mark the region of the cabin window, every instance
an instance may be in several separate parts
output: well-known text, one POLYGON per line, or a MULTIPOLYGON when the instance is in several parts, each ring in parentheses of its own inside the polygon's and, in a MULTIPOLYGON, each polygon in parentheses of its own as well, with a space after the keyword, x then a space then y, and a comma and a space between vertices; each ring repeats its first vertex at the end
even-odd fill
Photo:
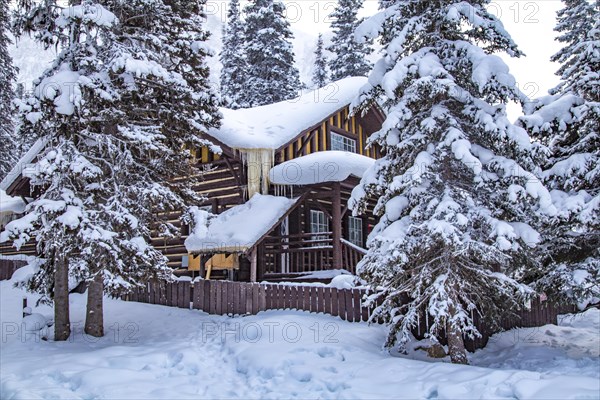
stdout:
POLYGON ((322 241, 328 239, 328 236, 324 234, 329 232, 329 224, 325 214, 323 211, 311 210, 310 213, 310 225, 312 237, 312 241, 320 241, 312 244, 315 246, 323 246, 328 244, 322 241))
POLYGON ((350 242, 357 246, 362 247, 364 246, 363 241, 363 222, 361 218, 350 216, 348 221, 349 239, 350 242))
POLYGON ((355 140, 333 132, 331 132, 331 150, 345 151, 352 152, 356 153, 356 140, 355 140))

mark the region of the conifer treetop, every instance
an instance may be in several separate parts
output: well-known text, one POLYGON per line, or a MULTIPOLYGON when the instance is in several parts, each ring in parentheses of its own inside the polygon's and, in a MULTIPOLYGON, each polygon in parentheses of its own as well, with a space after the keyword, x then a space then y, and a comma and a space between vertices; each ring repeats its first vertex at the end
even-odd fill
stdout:
POLYGON ((245 51, 248 70, 245 101, 250 107, 274 103, 296 97, 301 87, 298 70, 295 66, 293 47, 291 41, 293 37, 289 22, 285 17, 285 5, 279 0, 254 0, 245 8, 245 34, 246 40, 245 51))
POLYGON ((328 49, 334 55, 329 63, 332 80, 337 80, 353 76, 366 76, 372 67, 367 57, 372 53, 371 40, 363 41, 356 40, 355 31, 361 21, 357 17, 358 12, 363 4, 363 0, 339 0, 336 8, 330 16, 332 20, 331 27, 334 33, 332 42, 328 49))
POLYGON ((248 106, 244 99, 245 87, 247 79, 247 70, 244 43, 245 45, 244 27, 239 6, 239 0, 232 0, 229 4, 227 19, 223 34, 223 48, 220 56, 220 60, 223 66, 220 78, 222 100, 225 106, 232 109, 243 108, 248 106))
POLYGON ((0 180, 8 173, 17 161, 16 157, 18 153, 18 144, 16 139, 14 130, 13 109, 14 92, 13 85, 16 79, 16 69, 13 64, 7 47, 11 44, 7 33, 10 26, 9 5, 7 0, 0 0, 0 180))
POLYGON ((556 54, 551 57, 551 61, 557 62, 562 65, 556 73, 561 78, 561 83, 550 92, 554 94, 563 94, 570 93, 578 95, 589 101, 600 102, 600 52, 600 1, 578 0, 563 0, 565 7, 557 12, 557 24, 554 30, 561 34, 556 39, 565 45, 556 54))

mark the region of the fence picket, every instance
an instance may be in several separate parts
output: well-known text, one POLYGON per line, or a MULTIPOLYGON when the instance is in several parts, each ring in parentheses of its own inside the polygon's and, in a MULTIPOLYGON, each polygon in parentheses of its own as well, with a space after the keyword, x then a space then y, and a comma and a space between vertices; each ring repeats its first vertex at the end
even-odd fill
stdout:
POLYGON ((346 320, 350 322, 354 322, 355 321, 354 316, 353 297, 352 290, 348 289, 344 290, 344 291, 346 307, 346 320))
POLYGON ((369 319, 370 315, 370 311, 369 307, 365 306, 364 303, 363 299, 365 299, 367 295, 368 292, 364 291, 361 294, 360 304, 361 308, 361 313, 362 321, 367 322, 369 319))
POLYGON ((192 284, 193 302, 193 309, 200 310, 202 310, 203 300, 201 286, 201 282, 196 282, 192 284))
POLYGON ((356 322, 360 322, 362 313, 361 312, 361 293, 362 292, 357 289, 352 289, 353 301, 353 321, 356 322))
POLYGON ((303 311, 310 311, 310 304, 311 300, 310 295, 310 287, 307 286, 303 286, 302 289, 303 293, 302 298, 303 301, 302 308, 303 311))
POLYGON ((299 290, 299 286, 292 286, 291 289, 291 300, 290 309, 297 310, 298 310, 299 290))
POLYGON ((339 290, 332 288, 331 291, 331 315, 335 317, 339 316, 339 305, 338 300, 339 290))
POLYGON ((232 287, 233 299, 232 310, 233 315, 241 315, 242 313, 240 309, 240 299, 241 285, 233 285, 232 287))
POLYGON ((227 304, 227 307, 225 311, 228 315, 233 315, 233 283, 231 282, 225 282, 222 284, 226 287, 225 294, 226 294, 225 299, 225 304, 227 304))
POLYGON ((252 284, 250 284, 246 286, 246 302, 245 313, 248 314, 252 314, 252 303, 253 299, 252 292, 252 284))
POLYGON ((285 309, 285 289, 283 285, 278 284, 277 287, 276 291, 277 295, 277 299, 276 303, 277 305, 277 309, 285 309))
POLYGON ((253 283, 252 286, 252 315, 254 315, 258 314, 259 310, 259 284, 253 283))
POLYGON ((286 309, 290 309, 290 310, 294 308, 292 305, 292 295, 293 297, 292 289, 295 287, 291 286, 285 286, 287 290, 286 291, 286 295, 285 299, 286 303, 286 309))
POLYGON ((317 312, 319 313, 323 313, 325 312, 324 301, 325 296, 323 287, 318 287, 316 288, 317 300, 317 312))
POLYGON ((240 285, 240 303, 239 305, 240 315, 246 315, 247 313, 247 292, 246 294, 247 285, 240 285))
POLYGON ((342 289, 338 291, 338 296, 339 316, 344 320, 348 320, 347 314, 348 312, 346 300, 346 289, 342 289))
POLYGON ((192 300, 191 293, 191 283, 188 281, 184 282, 183 283, 183 307, 181 308, 190 309, 190 304, 192 300))
POLYGON ((217 314, 216 309, 217 311, 216 294, 217 286, 214 281, 206 281, 209 303, 208 301, 209 307, 206 311, 210 314, 217 314))
POLYGON ((222 304, 222 308, 221 313, 222 315, 226 315, 229 313, 228 308, 228 301, 229 283, 226 281, 222 281, 221 284, 221 292, 220 292, 222 304))
POLYGON ((259 284, 259 311, 265 311, 267 310, 266 303, 266 286, 261 284, 260 286, 259 284))

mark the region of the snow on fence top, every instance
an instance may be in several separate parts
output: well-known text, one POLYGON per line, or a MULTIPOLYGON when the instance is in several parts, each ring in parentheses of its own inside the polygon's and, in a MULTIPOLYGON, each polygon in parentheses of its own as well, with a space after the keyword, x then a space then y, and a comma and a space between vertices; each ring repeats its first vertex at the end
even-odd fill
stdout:
POLYGON ((361 178, 367 169, 368 169, 374 164, 375 160, 359 154, 342 151, 324 151, 314 153, 288 161, 278 165, 271 169, 270 174, 270 182, 274 184, 283 185, 306 185, 327 182, 341 182, 345 180, 350 176, 361 178))
POLYGON ((248 202, 234 207, 212 218, 207 218, 209 214, 197 208, 194 212, 196 221, 193 231, 184 243, 188 251, 195 254, 221 252, 242 253, 254 246, 296 203, 299 198, 291 199, 267 195, 255 194, 248 202))
POLYGON ((297 98, 273 104, 246 109, 231 110, 227 109, 221 109, 223 117, 222 127, 210 129, 208 133, 214 138, 235 149, 278 149, 287 143, 305 130, 317 124, 341 108, 351 103, 357 95, 361 87, 368 82, 365 77, 352 77, 333 82, 321 89, 310 91, 297 98))

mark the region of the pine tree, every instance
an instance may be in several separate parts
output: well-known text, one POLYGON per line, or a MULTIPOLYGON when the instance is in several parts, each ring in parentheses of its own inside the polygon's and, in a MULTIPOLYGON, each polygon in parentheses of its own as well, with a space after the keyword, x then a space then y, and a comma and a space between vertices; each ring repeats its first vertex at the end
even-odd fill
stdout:
POLYGON ((246 80, 247 80, 245 55, 244 52, 244 26, 241 18, 239 6, 239 0, 231 0, 229 6, 227 23, 224 28, 223 43, 223 48, 220 56, 220 60, 223 66, 220 78, 222 102, 227 107, 234 109, 243 108, 249 106, 243 101, 246 80))
POLYGON ((8 52, 8 46, 10 42, 7 32, 10 24, 8 2, 7 0, 0 0, 0 180, 10 171, 17 161, 17 142, 15 138, 12 104, 14 97, 13 85, 16 77, 16 71, 12 63, 12 60, 8 52))
POLYGON ((356 29, 362 21, 357 19, 357 15, 363 4, 363 0, 338 0, 338 4, 335 10, 331 15, 332 21, 331 26, 334 33, 332 43, 328 49, 334 54, 329 63, 331 74, 331 79, 334 81, 353 76, 367 76, 373 65, 369 62, 368 57, 372 52, 371 41, 359 42, 355 37, 355 33, 356 29))
POLYGON ((590 0, 563 0, 565 4, 564 8, 558 12, 557 17, 558 22, 555 31, 562 33, 556 39, 566 45, 550 59, 553 61, 562 64, 556 74, 562 78, 561 83, 550 92, 554 94, 574 93, 580 95, 588 101, 600 102, 600 87, 599 58, 598 53, 600 46, 598 36, 598 20, 600 16, 600 1, 590 2, 590 0))
POLYGON ((244 99, 246 104, 251 107, 274 103, 291 99, 297 96, 301 86, 298 71, 294 64, 294 54, 291 42, 293 38, 289 23, 284 16, 285 6, 280 0, 253 0, 245 9, 246 16, 245 21, 246 26, 245 33, 246 42, 245 47, 246 60, 248 68, 248 75, 244 99))
POLYGON ((201 29, 201 2, 149 0, 106 0, 100 4, 87 1, 62 9, 55 3, 47 2, 31 13, 26 11, 35 4, 22 4, 22 26, 34 31, 49 44, 62 43, 64 49, 52 67, 35 83, 34 96, 21 103, 21 130, 45 139, 49 143, 38 159, 32 185, 41 187, 44 193, 31 204, 23 218, 8 225, 1 239, 13 239, 17 247, 34 235, 41 255, 47 261, 29 283, 29 288, 45 295, 44 300, 54 299, 56 320, 55 340, 65 340, 69 334, 68 307, 68 279, 89 281, 86 333, 102 336, 102 293, 123 294, 151 279, 170 277, 166 258, 149 244, 152 230, 165 237, 179 235, 179 229, 167 220, 166 214, 180 211, 203 199, 190 189, 201 174, 188 149, 209 144, 200 135, 219 123, 216 94, 211 91, 208 81, 209 71, 205 63, 207 33, 201 29), (28 19, 29 15, 51 15, 58 12, 51 18, 28 19), (182 176, 190 177, 185 181, 173 179, 182 176))
POLYGON ((385 154, 365 176, 355 190, 349 204, 355 214, 365 212, 369 198, 378 199, 374 212, 381 217, 368 240, 369 251, 358 267, 359 273, 376 288, 383 287, 381 302, 373 318, 387 320, 391 327, 386 346, 406 346, 414 327, 425 326, 428 337, 435 342, 446 332, 451 362, 468 363, 463 337, 478 337, 480 333, 475 324, 476 316, 489 326, 498 326, 501 317, 520 307, 522 299, 532 291, 516 280, 524 270, 538 267, 531 253, 540 236, 532 227, 538 219, 556 213, 548 191, 531 171, 536 169, 530 154, 535 148, 525 131, 511 124, 507 118, 504 103, 524 99, 503 61, 492 52, 503 51, 515 57, 522 55, 498 19, 486 11, 487 0, 472 0, 456 4, 451 1, 403 1, 385 2, 390 8, 362 25, 358 33, 372 38, 380 33, 384 50, 353 108, 356 115, 379 101, 388 112, 382 129, 371 136, 369 145, 379 144, 385 154))
POLYGON ((313 85, 317 88, 321 88, 329 83, 327 64, 324 54, 323 42, 323 38, 322 34, 319 34, 315 54, 315 59, 312 79, 313 85))
POLYGON ((534 137, 549 147, 549 153, 544 164, 543 177, 548 186, 554 189, 552 193, 556 203, 561 206, 562 213, 541 227, 545 240, 538 253, 545 268, 537 274, 531 274, 530 279, 537 289, 546 293, 554 301, 577 303, 582 306, 600 299, 600 90, 600 2, 591 3, 586 0, 565 0, 565 8, 558 12, 558 23, 555 30, 562 33, 557 39, 566 45, 551 59, 562 64, 557 73, 562 79, 559 85, 551 91, 552 95, 543 97, 531 103, 526 110, 527 115, 520 119, 520 124, 528 129, 534 137))

